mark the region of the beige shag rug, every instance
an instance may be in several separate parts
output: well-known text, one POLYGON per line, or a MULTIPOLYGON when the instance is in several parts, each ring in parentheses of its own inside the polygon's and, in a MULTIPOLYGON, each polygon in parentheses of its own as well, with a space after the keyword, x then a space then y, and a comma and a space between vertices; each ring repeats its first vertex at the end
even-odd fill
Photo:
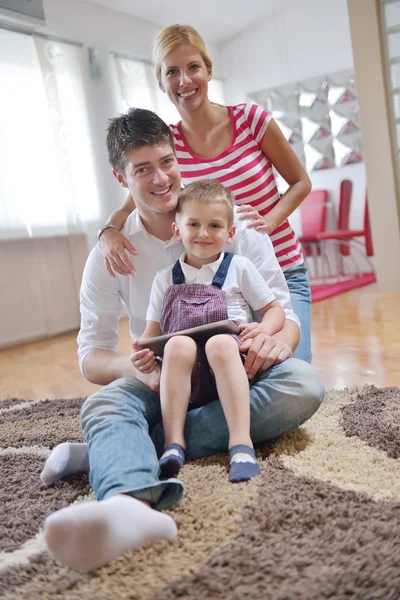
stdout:
POLYGON ((38 600, 116 600, 129 599, 168 600, 179 599, 319 600, 327 598, 337 600, 399 600, 400 594, 400 388, 368 388, 328 393, 320 410, 304 426, 258 450, 263 475, 246 484, 232 485, 228 483, 226 454, 187 464, 181 473, 185 486, 184 498, 170 513, 178 523, 179 537, 174 543, 162 542, 121 558, 91 574, 80 574, 59 566, 45 552, 41 528, 44 517, 49 513, 69 504, 92 498, 86 475, 72 476, 48 489, 41 485, 39 474, 50 448, 63 441, 81 441, 78 415, 83 399, 30 401, 11 399, 0 405, 0 461, 1 469, 0 502, 0 598, 38 600))

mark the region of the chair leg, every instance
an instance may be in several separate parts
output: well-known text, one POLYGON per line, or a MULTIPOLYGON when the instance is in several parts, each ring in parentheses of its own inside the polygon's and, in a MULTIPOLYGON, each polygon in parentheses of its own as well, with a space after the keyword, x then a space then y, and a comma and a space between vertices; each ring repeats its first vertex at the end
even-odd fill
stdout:
POLYGON ((317 246, 317 245, 313 243, 311 245, 310 243, 314 266, 316 279, 319 279, 318 257, 317 246))
POLYGON ((320 254, 322 259, 326 266, 326 269, 327 275, 326 277, 323 271, 323 280, 325 284, 326 282, 327 277, 329 279, 332 275, 329 258, 327 253, 326 250, 325 244, 322 240, 319 244, 320 254))

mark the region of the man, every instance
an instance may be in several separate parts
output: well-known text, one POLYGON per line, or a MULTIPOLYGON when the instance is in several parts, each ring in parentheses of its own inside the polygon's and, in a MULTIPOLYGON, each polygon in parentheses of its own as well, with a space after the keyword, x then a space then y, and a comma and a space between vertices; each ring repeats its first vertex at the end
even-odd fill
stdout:
MULTIPOLYGON (((137 251, 135 258, 136 276, 111 278, 105 268, 101 251, 97 246, 88 257, 81 288, 81 329, 78 337, 80 366, 85 377, 91 382, 107 385, 87 399, 81 410, 82 429, 87 441, 90 461, 90 482, 99 500, 60 510, 45 520, 45 536, 50 553, 64 565, 88 571, 102 565, 126 552, 158 539, 173 539, 176 535, 176 526, 172 518, 157 511, 174 506, 183 492, 183 485, 176 479, 158 480, 158 455, 163 451, 163 435, 159 397, 156 392, 158 381, 136 373, 129 356, 117 352, 119 320, 123 302, 128 310, 132 338, 139 338, 144 329, 146 311, 153 279, 158 270, 174 263, 182 253, 182 245, 171 237, 180 179, 171 132, 163 121, 149 110, 131 109, 128 113, 111 120, 107 136, 108 153, 114 175, 122 186, 128 188, 138 207, 128 219, 123 230, 137 251)), ((247 256, 259 269, 285 310, 287 319, 284 328, 272 338, 261 333, 243 345, 248 352, 245 366, 250 379, 258 372, 257 381, 251 386, 251 436, 254 443, 270 439, 303 423, 318 409, 323 396, 323 387, 318 376, 307 362, 289 358, 299 339, 298 321, 291 308, 287 286, 268 237, 246 228, 239 220, 232 250, 247 256)), ((188 412, 185 429, 188 459, 194 459, 228 449, 228 429, 219 401, 188 412)), ((59 468, 57 477, 79 469, 79 461, 59 468)))

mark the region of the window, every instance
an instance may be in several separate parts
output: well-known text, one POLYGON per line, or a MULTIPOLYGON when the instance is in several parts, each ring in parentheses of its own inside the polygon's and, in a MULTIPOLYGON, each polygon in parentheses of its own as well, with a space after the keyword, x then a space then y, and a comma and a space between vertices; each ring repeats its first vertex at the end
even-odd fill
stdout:
POLYGON ((83 223, 98 219, 99 203, 89 134, 85 96, 85 73, 82 47, 76 45, 48 40, 40 36, 32 36, 0 28, 0 157, 2 168, 0 184, 0 238, 30 237, 63 234, 81 230, 83 223))

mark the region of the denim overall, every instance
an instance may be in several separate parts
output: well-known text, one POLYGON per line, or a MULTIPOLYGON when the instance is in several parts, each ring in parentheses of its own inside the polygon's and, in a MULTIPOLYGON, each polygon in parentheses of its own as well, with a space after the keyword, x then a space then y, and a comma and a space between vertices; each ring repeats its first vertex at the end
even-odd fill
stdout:
MULTIPOLYGON (((164 297, 160 322, 162 334, 174 333, 182 330, 228 319, 226 300, 226 293, 222 290, 233 255, 226 252, 219 268, 210 285, 206 284, 186 284, 184 275, 179 260, 175 263, 172 273, 173 285, 169 287, 164 297)), ((198 350, 197 365, 194 370, 192 378, 192 392, 190 402, 190 409, 210 403, 218 397, 214 376, 207 360, 204 345, 198 344, 198 350)), ((240 346, 241 340, 237 335, 229 334, 234 336, 240 346)))

